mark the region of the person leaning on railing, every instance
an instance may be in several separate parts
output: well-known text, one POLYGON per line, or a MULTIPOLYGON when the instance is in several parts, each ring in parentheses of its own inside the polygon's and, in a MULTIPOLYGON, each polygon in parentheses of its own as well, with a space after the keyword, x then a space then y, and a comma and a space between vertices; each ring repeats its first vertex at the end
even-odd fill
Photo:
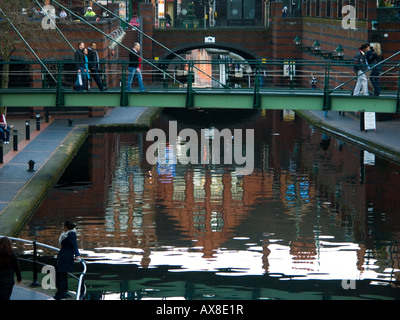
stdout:
POLYGON ((80 255, 78 248, 76 235, 75 224, 69 221, 65 221, 63 228, 63 232, 60 234, 59 241, 61 248, 57 256, 57 260, 55 268, 56 270, 56 283, 57 291, 54 297, 57 300, 64 299, 68 297, 68 273, 74 271, 74 255, 77 260, 81 260, 80 255))
POLYGON ((14 284, 15 284, 14 277, 15 273, 17 278, 17 283, 20 283, 22 279, 20 266, 17 258, 12 248, 11 241, 6 237, 2 237, 0 240, 0 300, 10 300, 14 284))

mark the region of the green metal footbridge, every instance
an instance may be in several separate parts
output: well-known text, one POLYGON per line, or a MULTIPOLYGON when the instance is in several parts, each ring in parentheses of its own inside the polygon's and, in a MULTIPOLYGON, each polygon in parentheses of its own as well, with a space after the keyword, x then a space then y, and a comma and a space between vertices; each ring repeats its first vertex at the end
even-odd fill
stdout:
POLYGON ((351 62, 279 61, 216 60, 202 61, 152 61, 142 66, 142 73, 146 91, 140 93, 134 80, 131 91, 127 91, 128 65, 126 61, 103 61, 100 77, 107 90, 100 91, 94 81, 90 82, 92 86, 88 91, 75 91, 73 87, 77 77, 74 61, 43 61, 44 66, 32 61, 0 62, 0 70, 7 70, 12 86, 6 89, 0 89, 0 107, 144 107, 181 108, 269 109, 278 110, 286 109, 297 110, 310 110, 399 113, 399 63, 386 63, 378 80, 383 89, 379 96, 363 95, 353 96, 352 91, 356 82, 351 62), (316 89, 311 87, 310 81, 313 76, 317 79, 316 89), (202 70, 212 70, 211 74, 202 70))
MULTIPOLYGON (((44 107, 48 108, 67 107, 151 107, 174 108, 203 108, 297 110, 309 110, 400 113, 400 64, 395 57, 399 55, 399 51, 372 68, 383 68, 378 77, 370 80, 377 80, 381 89, 379 96, 372 96, 365 91, 360 95, 352 95, 357 78, 353 70, 353 61, 334 60, 304 61, 285 60, 278 61, 233 59, 228 55, 210 53, 209 61, 189 60, 176 54, 161 44, 156 42, 175 57, 170 61, 148 60, 121 44, 117 37, 105 34, 92 23, 53 0, 53 4, 68 11, 70 15, 100 33, 112 43, 134 54, 142 59, 142 74, 147 91, 141 92, 134 88, 131 92, 126 86, 129 70, 127 61, 102 61, 99 75, 107 91, 100 91, 92 80, 92 88, 84 92, 77 92, 73 88, 77 78, 77 69, 74 61, 42 61, 19 32, 11 19, 0 9, 1 16, 5 18, 35 57, 36 61, 0 61, 0 72, 4 83, 10 83, 6 88, 0 88, 0 107, 44 107), (309 81, 314 77, 318 84, 313 89, 309 81)), ((122 26, 129 24, 95 1, 93 3, 121 21, 122 26)), ((56 29, 74 52, 75 50, 54 23, 56 29)), ((152 41, 156 41, 135 27, 129 26, 152 41)), ((39 1, 35 0, 36 4, 44 11, 39 1)))

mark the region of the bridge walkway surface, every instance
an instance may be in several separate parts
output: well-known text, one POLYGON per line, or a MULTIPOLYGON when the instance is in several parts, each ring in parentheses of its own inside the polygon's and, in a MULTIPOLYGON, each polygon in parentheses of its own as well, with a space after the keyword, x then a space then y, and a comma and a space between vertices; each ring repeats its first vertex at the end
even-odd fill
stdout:
MULTIPOLYGON (((25 119, 9 117, 8 122, 14 126, 18 131, 20 141, 18 151, 13 151, 13 142, 4 146, 4 163, 0 165, 0 180, 7 183, 2 183, 0 187, 0 235, 7 236, 15 236, 24 218, 19 218, 7 216, 16 214, 12 206, 21 211, 21 205, 26 204, 20 201, 19 196, 27 189, 31 189, 31 182, 40 178, 41 171, 46 171, 46 163, 53 161, 54 154, 61 153, 63 147, 70 147, 68 140, 81 125, 88 126, 120 126, 129 125, 148 126, 156 115, 156 108, 113 108, 102 118, 73 117, 73 125, 69 126, 67 117, 56 117, 47 124, 43 123, 40 131, 36 130, 35 125, 31 126, 31 140, 25 140, 25 119), (28 160, 35 158, 35 171, 28 172, 28 160)), ((307 120, 312 125, 325 131, 345 141, 350 141, 375 154, 396 162, 400 164, 400 120, 376 121, 376 131, 366 131, 360 130, 360 119, 353 113, 347 113, 343 116, 336 112, 310 111, 298 111, 296 115, 307 120)), ((15 285, 12 297, 13 300, 46 300, 52 298, 34 288, 22 285, 15 285)), ((53 166, 50 166, 50 170, 59 170, 53 166)))

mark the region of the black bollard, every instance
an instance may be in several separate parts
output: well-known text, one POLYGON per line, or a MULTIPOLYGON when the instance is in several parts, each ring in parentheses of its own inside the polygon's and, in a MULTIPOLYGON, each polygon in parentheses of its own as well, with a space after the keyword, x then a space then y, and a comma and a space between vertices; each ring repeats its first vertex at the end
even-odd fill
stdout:
POLYGON ((40 131, 40 113, 36 113, 36 130, 40 131))
POLYGON ((33 172, 31 171, 36 171, 34 169, 35 161, 31 160, 28 162, 29 167, 28 171, 33 172))
POLYGON ((13 130, 13 151, 18 151, 18 130, 13 130))
POLYGON ((0 163, 3 163, 3 142, 0 142, 0 163))
POLYGON ((68 118, 68 126, 71 127, 72 127, 73 121, 74 120, 70 118, 69 120, 68 118))
POLYGON ((25 134, 26 140, 30 140, 30 121, 28 120, 27 119, 25 123, 26 127, 25 126, 26 130, 25 134))

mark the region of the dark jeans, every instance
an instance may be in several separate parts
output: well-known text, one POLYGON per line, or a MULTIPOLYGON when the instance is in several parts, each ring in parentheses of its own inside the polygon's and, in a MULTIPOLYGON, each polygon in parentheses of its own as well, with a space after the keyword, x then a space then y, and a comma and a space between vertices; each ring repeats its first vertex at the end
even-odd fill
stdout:
POLYGON ((66 298, 66 296, 68 292, 68 273, 66 272, 56 272, 56 283, 57 291, 54 297, 56 299, 61 299, 66 298))
POLYGON ((8 125, 7 128, 3 125, 0 125, 0 140, 7 141, 9 141, 10 135, 10 129, 11 129, 8 125))
POLYGON ((370 80, 374 88, 374 94, 375 96, 379 96, 381 89, 380 90, 379 77, 379 71, 376 71, 374 68, 371 72, 370 76, 370 80))
POLYGON ((0 278, 0 301, 9 300, 11 296, 14 284, 14 279, 2 278, 0 278))
POLYGON ((100 90, 101 91, 105 90, 99 75, 99 71, 96 69, 91 69, 90 72, 90 77, 91 75, 90 81, 90 83, 93 78, 95 82, 100 90))

